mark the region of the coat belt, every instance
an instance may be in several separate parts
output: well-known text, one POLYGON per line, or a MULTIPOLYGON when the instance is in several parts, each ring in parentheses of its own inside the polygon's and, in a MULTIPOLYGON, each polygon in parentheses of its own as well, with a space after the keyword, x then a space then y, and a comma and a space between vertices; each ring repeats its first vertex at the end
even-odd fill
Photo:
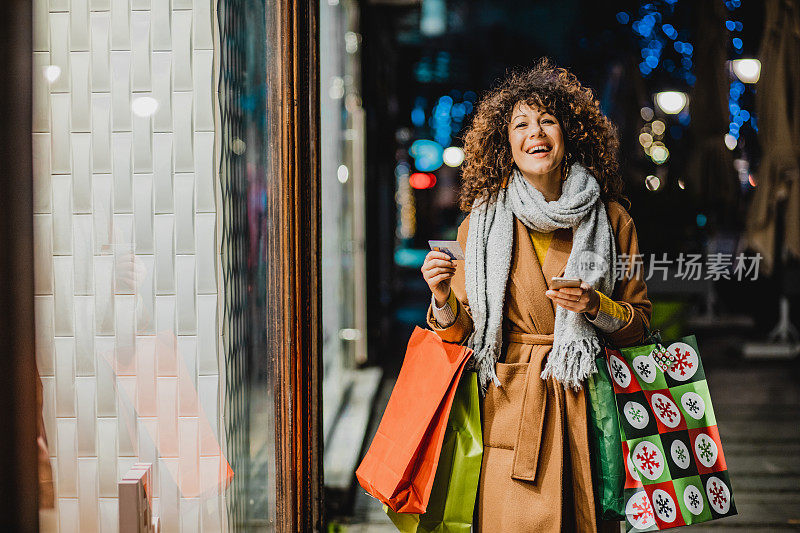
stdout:
MULTIPOLYGON (((540 373, 542 368, 533 361, 528 364, 525 381, 525 389, 514 451, 514 457, 511 478, 529 482, 535 482, 543 431, 544 422, 548 408, 556 407, 560 416, 561 405, 549 407, 547 389, 552 385, 547 381, 542 379, 540 373)), ((506 332, 506 339, 512 343, 535 345, 552 346, 554 338, 553 334, 535 334, 516 332, 506 332)), ((560 404, 558 394, 554 394, 555 402, 560 404)))

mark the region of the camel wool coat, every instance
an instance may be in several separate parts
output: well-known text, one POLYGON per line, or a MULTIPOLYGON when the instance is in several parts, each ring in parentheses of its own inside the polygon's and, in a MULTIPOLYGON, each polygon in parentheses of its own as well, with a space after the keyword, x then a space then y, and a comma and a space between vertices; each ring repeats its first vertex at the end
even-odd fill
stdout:
MULTIPOLYGON (((619 523, 598 521, 591 470, 586 397, 584 388, 578 391, 567 389, 553 379, 543 380, 540 375, 552 345, 555 320, 555 305, 545 294, 550 277, 563 275, 572 245, 572 232, 570 228, 556 230, 542 266, 538 260, 526 226, 515 218, 513 251, 506 296, 502 354, 495 370, 502 387, 491 385, 481 403, 484 451, 474 525, 477 532, 542 532, 575 531, 586 533, 619 530, 619 523)), ((631 310, 629 322, 606 337, 617 346, 635 345, 641 342, 650 318, 651 306, 643 276, 626 276, 616 283, 612 298, 631 310)), ((465 289, 464 261, 457 261, 451 288, 457 299, 456 321, 446 329, 439 327, 428 308, 428 324, 445 342, 464 343, 474 328, 465 289)), ((633 260, 639 252, 636 231, 631 217, 619 203, 611 201, 606 204, 609 220, 615 234, 618 257, 628 258, 626 274, 635 273, 633 260)), ((458 229, 458 240, 465 249, 469 222, 468 216, 458 229)))

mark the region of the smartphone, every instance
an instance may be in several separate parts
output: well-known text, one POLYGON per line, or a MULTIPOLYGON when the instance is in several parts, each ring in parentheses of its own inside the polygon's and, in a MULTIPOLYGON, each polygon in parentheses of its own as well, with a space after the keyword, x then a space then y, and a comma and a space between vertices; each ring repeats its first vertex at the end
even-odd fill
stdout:
POLYGON ((563 288, 577 288, 581 286, 582 280, 578 278, 552 277, 551 280, 550 288, 555 290, 563 288))

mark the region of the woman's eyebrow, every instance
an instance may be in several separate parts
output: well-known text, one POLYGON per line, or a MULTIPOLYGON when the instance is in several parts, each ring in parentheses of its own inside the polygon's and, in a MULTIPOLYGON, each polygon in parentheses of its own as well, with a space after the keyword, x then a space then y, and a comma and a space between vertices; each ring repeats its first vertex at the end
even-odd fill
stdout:
POLYGON ((526 118, 526 116, 522 114, 518 114, 520 115, 517 115, 512 118, 512 122, 518 118, 526 118))

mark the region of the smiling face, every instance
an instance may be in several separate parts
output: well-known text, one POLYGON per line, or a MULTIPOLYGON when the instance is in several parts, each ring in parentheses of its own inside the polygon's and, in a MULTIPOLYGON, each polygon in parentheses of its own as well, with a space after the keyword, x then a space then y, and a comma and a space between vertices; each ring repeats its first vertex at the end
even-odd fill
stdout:
POLYGON ((514 161, 522 174, 527 177, 560 177, 560 166, 564 158, 565 148, 562 129, 556 117, 545 110, 535 106, 531 106, 524 102, 519 102, 514 106, 508 128, 509 141, 514 161))

